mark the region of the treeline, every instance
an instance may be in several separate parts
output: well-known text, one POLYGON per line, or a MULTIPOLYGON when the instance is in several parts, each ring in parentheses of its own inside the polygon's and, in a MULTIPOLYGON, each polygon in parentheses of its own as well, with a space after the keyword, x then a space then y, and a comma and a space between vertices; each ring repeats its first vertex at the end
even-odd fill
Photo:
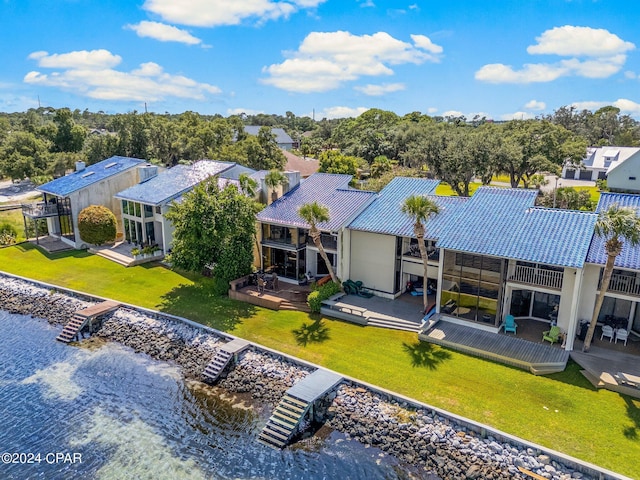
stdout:
POLYGON ((280 126, 300 145, 298 154, 320 158, 323 171, 342 173, 369 172, 373 179, 368 183, 375 188, 375 178, 406 171, 430 174, 448 183, 459 195, 468 195, 470 180, 479 178, 487 183, 496 174, 508 175, 513 186, 532 184, 539 172, 557 173, 566 160, 579 165, 587 146, 617 145, 622 146, 640 146, 640 124, 614 107, 605 107, 593 112, 563 106, 552 114, 535 119, 492 122, 478 117, 468 120, 463 117, 433 117, 417 112, 401 116, 389 111, 372 109, 355 118, 317 121, 288 112, 283 116, 262 114, 257 115, 207 116, 188 111, 177 115, 133 112, 111 115, 78 110, 42 108, 11 114, 0 114, 0 175, 14 179, 29 177, 36 180, 61 175, 77 160, 93 163, 114 155, 130 156, 169 166, 205 158, 232 161, 257 169, 281 169, 286 162, 269 129, 280 126), (246 125, 263 125, 258 137, 247 135, 242 128, 246 125))

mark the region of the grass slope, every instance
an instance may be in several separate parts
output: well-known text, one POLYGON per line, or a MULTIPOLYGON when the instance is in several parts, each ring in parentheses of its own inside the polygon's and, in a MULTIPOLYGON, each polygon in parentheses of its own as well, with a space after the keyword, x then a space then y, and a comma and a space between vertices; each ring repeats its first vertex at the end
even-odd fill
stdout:
POLYGON ((68 252, 48 256, 28 243, 0 250, 0 270, 182 316, 397 392, 634 478, 640 478, 640 401, 608 391, 597 391, 582 377, 576 364, 570 363, 566 371, 555 375, 537 377, 526 372, 417 341, 416 334, 360 326, 297 312, 276 312, 213 296, 210 279, 184 274, 155 265, 126 268, 85 252, 68 252))

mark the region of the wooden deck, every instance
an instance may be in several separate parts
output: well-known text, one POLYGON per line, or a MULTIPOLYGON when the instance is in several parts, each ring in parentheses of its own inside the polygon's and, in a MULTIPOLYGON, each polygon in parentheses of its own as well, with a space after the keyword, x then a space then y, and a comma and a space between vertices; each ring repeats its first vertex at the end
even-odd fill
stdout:
POLYGON ((581 373, 596 387, 614 391, 640 399, 640 363, 637 355, 614 351, 592 345, 588 353, 582 353, 581 344, 575 346, 571 354, 571 358, 582 367, 581 373))
POLYGON ((78 311, 74 314, 87 318, 90 318, 98 316, 115 310, 120 307, 120 303, 114 301, 108 300, 92 306, 86 308, 78 311))
POLYGON ((221 346, 220 349, 232 354, 240 352, 247 348, 250 344, 248 341, 240 339, 235 339, 221 346))
POLYGON ((326 393, 331 390, 342 381, 343 377, 323 369, 319 369, 298 382, 286 392, 288 395, 304 401, 310 403, 321 397, 326 393))
POLYGON ((433 343, 465 353, 506 364, 527 370, 535 374, 546 374, 559 372, 565 369, 570 353, 557 346, 553 346, 537 343, 512 336, 493 333, 441 320, 431 323, 428 328, 419 334, 420 340, 433 343))

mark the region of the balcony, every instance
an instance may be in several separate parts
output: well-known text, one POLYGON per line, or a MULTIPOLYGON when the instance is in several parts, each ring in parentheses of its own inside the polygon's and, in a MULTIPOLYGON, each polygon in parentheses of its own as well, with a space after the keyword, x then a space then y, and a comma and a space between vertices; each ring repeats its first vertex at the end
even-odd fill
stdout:
MULTIPOLYGON (((321 238, 320 238, 322 245, 324 249, 337 250, 337 237, 327 234, 321 234, 321 238)), ((307 236, 307 245, 314 246, 315 245, 311 236, 307 236)))
POLYGON ((640 278, 638 278, 634 275, 612 274, 609 286, 608 291, 618 293, 636 296, 640 296, 640 278))
POLYGON ((527 266, 517 265, 513 274, 509 277, 509 281, 525 284, 550 288, 557 290, 561 290, 563 281, 563 272, 559 271, 527 266))
POLYGON ((67 212, 60 212, 58 204, 49 204, 42 202, 34 204, 26 204, 22 205, 22 209, 23 215, 32 218, 40 218, 58 216, 61 214, 69 213, 67 212))
MULTIPOLYGON (((411 244, 408 251, 404 252, 402 256, 406 259, 416 260, 421 262, 422 260, 421 254, 419 250, 419 246, 416 244, 411 244)), ((439 260, 440 249, 432 247, 427 247, 427 256, 429 262, 438 262, 439 260)))

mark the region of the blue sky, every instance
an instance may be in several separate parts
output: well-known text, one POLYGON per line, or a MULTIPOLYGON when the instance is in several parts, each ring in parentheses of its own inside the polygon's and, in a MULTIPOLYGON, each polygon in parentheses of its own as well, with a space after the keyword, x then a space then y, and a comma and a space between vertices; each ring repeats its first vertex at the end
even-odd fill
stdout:
POLYGON ((640 118, 640 2, 631 0, 401 0, 17 0, 0 0, 0 112, 22 111, 38 105, 115 113, 135 110, 176 113, 191 110, 205 114, 262 113, 309 115, 317 119, 353 116, 373 107, 405 114, 415 110, 432 115, 482 115, 492 119, 531 118, 568 105, 594 110, 610 103, 635 118, 640 118))

